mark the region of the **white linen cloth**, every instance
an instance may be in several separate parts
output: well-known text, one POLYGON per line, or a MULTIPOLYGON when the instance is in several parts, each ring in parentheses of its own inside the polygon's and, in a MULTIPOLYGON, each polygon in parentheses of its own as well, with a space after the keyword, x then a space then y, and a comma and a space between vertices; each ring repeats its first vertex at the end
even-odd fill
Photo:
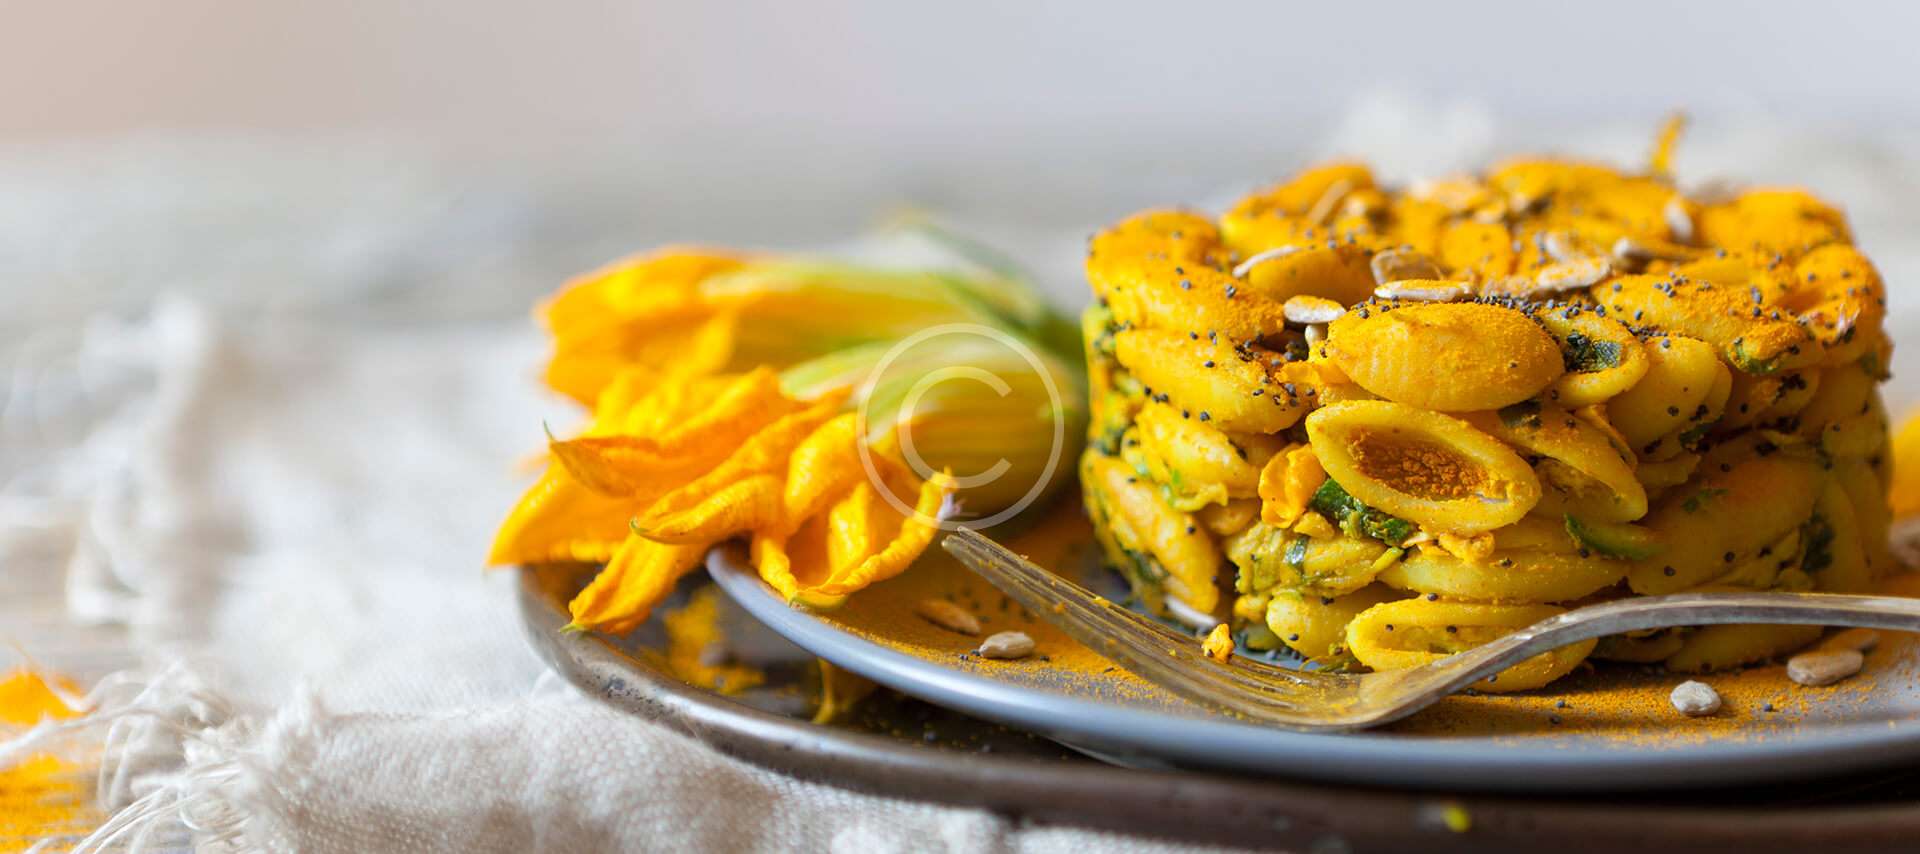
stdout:
MULTIPOLYGON (((0 763, 31 746, 86 751, 108 735, 106 794, 129 832, 221 850, 470 851, 661 849, 999 850, 1150 849, 1158 844, 1067 829, 1021 827, 984 812, 906 803, 795 781, 731 760, 658 725, 600 706, 547 677, 521 638, 509 575, 479 569, 488 538, 526 479, 512 464, 538 446, 543 419, 561 429, 576 416, 533 381, 544 347, 517 309, 530 295, 497 282, 514 274, 419 261, 514 254, 500 244, 539 230, 494 211, 456 213, 455 193, 382 180, 385 197, 339 204, 351 227, 327 227, 268 200, 302 195, 286 182, 250 189, 249 158, 226 152, 193 181, 155 187, 129 179, 68 205, 61 189, 105 180, 72 168, 35 203, 12 190, 0 203, 15 243, 0 245, 0 359, 0 592, 0 638, 86 678, 125 667, 95 692, 103 712, 92 729, 0 744, 0 763), (128 209, 168 214, 156 228, 225 222, 175 246, 140 242, 147 232, 112 217, 128 209), (62 291, 67 278, 112 282, 123 259, 123 249, 166 272, 106 293, 62 291), (379 282, 429 275, 494 281, 469 292, 445 283, 391 300, 379 282), (390 311, 334 311, 341 304, 378 299, 434 321, 395 322, 390 311), (264 299, 240 286, 273 275, 304 286, 264 299), (411 245, 415 265, 364 261, 397 254, 388 243, 411 245), (237 248, 218 238, 237 230, 260 238, 237 248), (42 242, 60 247, 51 261, 26 252, 42 242), (60 243, 73 231, 99 238, 83 246, 60 243)), ((1681 164, 1712 163, 1717 172, 1804 181, 1846 204, 1863 244, 1893 285, 1897 327, 1909 330, 1902 291, 1920 279, 1920 148, 1893 136, 1849 147, 1774 132, 1688 141, 1681 164)), ((1394 177, 1483 160, 1493 125, 1473 112, 1424 113, 1400 103, 1360 109, 1324 148, 1382 159, 1394 177)), ((1142 203, 1108 197, 1021 248, 1062 295, 1077 294, 1077 242, 1087 226, 1142 203)), ((579 258, 530 264, 542 287, 635 245, 599 239, 579 258)), ((1613 132, 1601 153, 1628 163, 1644 146, 1644 129, 1613 132)), ((1204 165, 1240 176, 1296 166, 1302 156, 1276 154, 1270 164, 1204 165)), ((303 198, 333 199, 339 175, 308 173, 303 198)), ((1024 228, 1003 222, 982 230, 991 240, 1024 228)), ((1906 374, 1920 346, 1896 356, 1896 374, 1906 374)), ((1896 413, 1913 399, 1895 388, 1896 413)))
POLYGON ((792 780, 730 759, 669 729, 605 707, 543 676, 518 624, 510 574, 480 571, 491 529, 525 483, 511 465, 537 445, 542 415, 564 425, 569 414, 530 382, 541 348, 523 324, 433 330, 415 326, 376 330, 285 322, 235 329, 191 302, 165 301, 144 321, 88 327, 71 366, 75 387, 117 389, 88 434, 52 463, 59 494, 44 495, 30 539, 73 538, 67 566, 74 609, 91 617, 124 620, 151 671, 101 688, 102 718, 120 721, 106 759, 126 779, 106 790, 133 830, 164 830, 182 809, 206 845, 315 852, 689 850, 1071 850, 1088 844, 1160 847, 1064 829, 1024 828, 989 813, 888 800, 792 780))

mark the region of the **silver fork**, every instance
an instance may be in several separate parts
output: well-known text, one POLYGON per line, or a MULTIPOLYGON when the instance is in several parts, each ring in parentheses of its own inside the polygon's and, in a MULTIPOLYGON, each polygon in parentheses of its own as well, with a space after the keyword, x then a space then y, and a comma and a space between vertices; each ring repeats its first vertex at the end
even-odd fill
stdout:
POLYGON ((1627 632, 1679 626, 1740 623, 1865 627, 1920 632, 1920 599, 1810 593, 1698 593, 1624 599, 1575 609, 1431 664, 1400 671, 1354 674, 1293 670, 1235 655, 1224 664, 1204 654, 1196 638, 1173 630, 1037 566, 973 530, 961 528, 943 538, 943 548, 996 587, 1079 642, 1176 695, 1260 722, 1302 730, 1337 731, 1365 728, 1397 720, 1537 654, 1586 639, 1627 632))

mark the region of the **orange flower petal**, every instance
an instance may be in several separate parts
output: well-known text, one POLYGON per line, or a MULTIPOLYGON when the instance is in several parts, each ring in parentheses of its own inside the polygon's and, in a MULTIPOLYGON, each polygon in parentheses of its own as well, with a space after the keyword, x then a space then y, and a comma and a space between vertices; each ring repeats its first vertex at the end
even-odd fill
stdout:
POLYGON ((660 497, 640 515, 638 522, 643 528, 652 529, 659 526, 659 520, 682 512, 709 500, 714 493, 749 476, 782 471, 793 450, 810 434, 833 416, 845 399, 844 392, 824 396, 800 411, 783 416, 740 443, 724 461, 705 474, 660 497))
POLYGON ((722 488, 694 506, 678 511, 635 519, 633 529, 637 534, 657 541, 675 543, 714 542, 749 531, 781 525, 784 516, 781 500, 781 480, 777 475, 761 474, 747 477, 722 488))
POLYGON ((629 534, 629 520, 635 506, 633 501, 605 496, 577 482, 562 466, 552 465, 518 503, 496 535, 487 561, 492 565, 573 561, 606 562, 629 534))
MULTIPOLYGON (((758 533, 752 543, 752 558, 761 577, 790 601, 818 608, 838 607, 853 592, 901 573, 925 552, 938 528, 933 521, 955 486, 951 478, 943 473, 919 485, 914 518, 906 518, 867 481, 860 482, 825 515, 807 518, 791 536, 758 533)), ((912 476, 901 471, 890 488, 911 487, 912 476)))
POLYGON ((568 604, 572 620, 569 628, 599 630, 617 634, 630 631, 644 622, 653 610, 673 589, 679 579, 698 566, 711 544, 705 543, 671 545, 629 535, 600 574, 568 604))
POLYGON ((606 496, 624 499, 627 508, 643 507, 681 483, 724 459, 725 448, 716 448, 705 454, 663 456, 649 443, 629 435, 586 438, 550 443, 549 448, 553 456, 578 483, 606 496))
POLYGON ((938 529, 936 520, 946 499, 954 489, 954 481, 943 473, 921 484, 913 518, 902 518, 890 504, 883 510, 869 511, 877 518, 892 517, 898 526, 889 541, 871 541, 880 546, 859 561, 835 573, 828 581, 813 590, 817 595, 843 596, 898 575, 914 562, 931 543, 938 529))
POLYGON ((695 413, 675 420, 676 427, 665 432, 641 429, 642 435, 594 436, 549 444, 553 455, 584 485, 608 495, 634 498, 642 507, 694 479, 737 454, 743 443, 780 418, 805 404, 781 394, 777 375, 766 368, 731 379, 703 404, 696 401, 711 383, 677 379, 630 407, 622 417, 629 421, 648 421, 678 411, 695 413))
POLYGON ((794 521, 804 520, 824 511, 833 500, 844 494, 865 475, 859 457, 858 413, 844 413, 817 429, 794 451, 788 464, 784 501, 787 518, 794 521))
POLYGON ((699 283, 710 276, 735 269, 743 263, 738 256, 713 250, 671 247, 620 261, 570 281, 556 296, 539 307, 537 313, 549 329, 556 331, 591 327, 608 321, 646 315, 661 305, 694 299, 699 283))

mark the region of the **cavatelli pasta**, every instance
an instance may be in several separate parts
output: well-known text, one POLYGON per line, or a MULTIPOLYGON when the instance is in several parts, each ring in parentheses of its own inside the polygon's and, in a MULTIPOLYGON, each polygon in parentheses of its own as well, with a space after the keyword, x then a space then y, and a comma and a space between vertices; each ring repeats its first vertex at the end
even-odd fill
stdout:
POLYGON ((1359 501, 1442 533, 1476 534, 1510 524, 1525 515, 1540 498, 1540 479, 1515 451, 1460 419, 1387 401, 1351 401, 1325 406, 1308 417, 1307 434, 1317 458, 1332 479, 1359 501))
MULTIPOLYGON (((1144 212, 1094 236, 1086 273, 1100 303, 1086 314, 1094 434, 1081 469, 1089 507, 1107 554, 1150 603, 1169 596, 1305 658, 1376 669, 1416 666, 1596 598, 1716 589, 1863 590, 1895 566, 1887 545, 1887 423, 1877 386, 1886 376, 1885 285, 1834 208, 1799 190, 1757 190, 1722 200, 1687 198, 1660 164, 1643 175, 1553 160, 1514 160, 1486 174, 1383 189, 1363 165, 1331 163, 1246 198, 1216 220, 1194 212, 1144 212)), ((1588 655, 1690 671, 1747 664, 1803 646, 1818 631, 1791 627, 1725 626, 1637 633, 1546 654, 1482 687, 1495 691, 1539 686, 1567 672, 1588 655)))
MULTIPOLYGON (((1346 634, 1348 649, 1359 662, 1375 669, 1401 669, 1422 665, 1492 640, 1565 611, 1550 605, 1513 605, 1434 601, 1416 598, 1384 603, 1363 611, 1348 624, 1346 634)), ((1590 640, 1533 657, 1501 674, 1476 684, 1483 691, 1512 691, 1540 687, 1570 671, 1589 655, 1596 641, 1590 640)))

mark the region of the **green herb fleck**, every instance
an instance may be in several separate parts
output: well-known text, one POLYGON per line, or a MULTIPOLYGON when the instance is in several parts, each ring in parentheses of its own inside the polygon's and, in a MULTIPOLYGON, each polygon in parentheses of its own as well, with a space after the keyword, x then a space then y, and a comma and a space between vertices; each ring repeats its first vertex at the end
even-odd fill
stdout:
POLYGON ((1617 367, 1622 363, 1623 349, 1619 342, 1602 340, 1577 332, 1567 334, 1563 354, 1565 367, 1568 372, 1593 372, 1617 367))
POLYGON ((1643 560, 1661 552, 1661 545, 1653 533, 1645 528, 1628 524, 1587 522, 1567 514, 1564 518, 1565 529, 1577 547, 1587 549, 1606 557, 1633 560, 1643 560))
POLYGON ((1304 573, 1309 538, 1304 536, 1296 536, 1289 541, 1283 556, 1283 561, 1297 572, 1304 573))
POLYGON ((1801 570, 1811 573, 1823 570, 1833 563, 1832 547, 1836 534, 1830 522, 1823 515, 1814 514, 1803 527, 1803 542, 1805 543, 1801 562, 1801 570))
POLYGON ((1678 441, 1683 447, 1692 448, 1700 442, 1715 424, 1711 423, 1697 425, 1679 434, 1678 441))
POLYGON ((1720 496, 1727 494, 1728 490, 1723 488, 1705 488, 1688 497, 1682 502, 1681 506, 1684 511, 1690 513, 1698 513, 1706 503, 1720 496))
POLYGON ((1321 514, 1337 524, 1347 533, 1368 536, 1395 547, 1414 533, 1414 527, 1410 522, 1373 509, 1353 497, 1332 478, 1327 478, 1309 501, 1309 508, 1321 514))
POLYGON ((1504 425, 1509 428, 1537 428, 1541 422, 1540 415, 1542 407, 1538 400, 1527 400, 1499 409, 1498 415, 1504 425))

